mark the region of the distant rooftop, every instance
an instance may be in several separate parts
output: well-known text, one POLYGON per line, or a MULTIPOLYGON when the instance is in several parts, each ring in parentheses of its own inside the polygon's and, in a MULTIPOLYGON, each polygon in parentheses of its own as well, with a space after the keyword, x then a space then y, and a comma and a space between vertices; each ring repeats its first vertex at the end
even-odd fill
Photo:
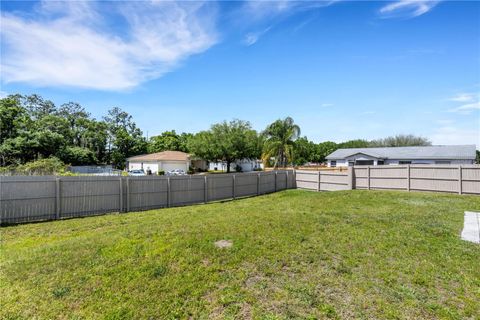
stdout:
POLYGON ((189 154, 183 152, 177 151, 162 151, 164 152, 159 152, 155 153, 140 155, 127 158, 127 161, 160 161, 164 160, 171 161, 185 161, 189 160, 189 154))
POLYGON ((456 159, 473 160, 476 156, 476 145, 436 145, 434 146, 397 147, 364 148, 360 148, 338 149, 326 157, 327 160, 343 159, 359 153, 382 159, 400 159, 398 160, 417 159, 433 160, 440 159, 456 159))

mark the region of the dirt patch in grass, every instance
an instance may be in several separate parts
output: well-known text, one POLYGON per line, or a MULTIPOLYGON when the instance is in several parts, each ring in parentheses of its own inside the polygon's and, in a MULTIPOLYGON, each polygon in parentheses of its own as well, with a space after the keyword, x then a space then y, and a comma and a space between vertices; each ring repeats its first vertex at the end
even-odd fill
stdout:
POLYGON ((227 248, 228 248, 232 247, 233 243, 232 241, 226 240, 219 240, 214 243, 215 246, 222 249, 227 248))

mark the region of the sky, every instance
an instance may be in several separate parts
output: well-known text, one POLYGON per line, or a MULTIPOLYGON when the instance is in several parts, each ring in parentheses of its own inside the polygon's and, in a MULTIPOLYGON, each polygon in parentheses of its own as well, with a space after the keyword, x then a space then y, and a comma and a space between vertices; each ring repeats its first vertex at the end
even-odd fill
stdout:
POLYGON ((0 95, 37 93, 59 105, 71 101, 80 103, 98 120, 116 105, 130 113, 145 135, 152 136, 167 130, 194 132, 208 129, 212 123, 235 119, 249 120, 255 129, 262 130, 274 120, 290 116, 300 125, 303 135, 316 142, 358 139, 374 139, 397 134, 413 134, 427 137, 435 144, 475 144, 480 148, 480 2, 472 1, 336 1, 220 1, 130 1, 126 2, 114 1, 1 1, 1 46, 0 95))

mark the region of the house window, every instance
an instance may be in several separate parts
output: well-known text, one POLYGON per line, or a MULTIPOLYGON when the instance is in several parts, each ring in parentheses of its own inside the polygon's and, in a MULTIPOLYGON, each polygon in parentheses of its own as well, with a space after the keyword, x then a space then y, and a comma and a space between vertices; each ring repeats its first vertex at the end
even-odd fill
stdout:
POLYGON ((355 165, 373 165, 374 163, 374 161, 372 160, 357 160, 355 163, 355 165))
POLYGON ((435 161, 435 164, 451 164, 451 161, 439 160, 440 161, 435 161))
POLYGON ((378 160, 377 163, 377 165, 384 165, 384 160, 378 160))
POLYGON ((400 165, 405 164, 410 164, 413 162, 411 161, 399 161, 399 163, 400 165))
POLYGON ((348 161, 348 166, 354 166, 355 162, 353 161, 348 161))
POLYGON ((330 166, 332 167, 336 167, 337 161, 330 161, 330 166))

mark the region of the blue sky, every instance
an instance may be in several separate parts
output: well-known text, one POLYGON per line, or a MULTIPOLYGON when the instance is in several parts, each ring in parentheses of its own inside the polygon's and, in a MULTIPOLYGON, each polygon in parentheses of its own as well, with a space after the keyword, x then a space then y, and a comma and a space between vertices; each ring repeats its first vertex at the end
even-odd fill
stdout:
POLYGON ((37 93, 59 104, 70 101, 79 102, 98 119, 112 106, 119 106, 133 115, 136 122, 150 136, 169 130, 194 132, 208 128, 212 123, 237 118, 250 121, 255 129, 261 130, 274 119, 292 116, 302 129, 302 134, 317 142, 329 140, 338 142, 358 138, 372 139, 400 133, 411 133, 428 137, 436 144, 473 143, 480 147, 480 3, 472 1, 394 1, 390 2, 344 1, 184 2, 136 1, 124 2, 94 1, 52 2, 2 1, 1 40, 1 94, 18 93, 37 93))

